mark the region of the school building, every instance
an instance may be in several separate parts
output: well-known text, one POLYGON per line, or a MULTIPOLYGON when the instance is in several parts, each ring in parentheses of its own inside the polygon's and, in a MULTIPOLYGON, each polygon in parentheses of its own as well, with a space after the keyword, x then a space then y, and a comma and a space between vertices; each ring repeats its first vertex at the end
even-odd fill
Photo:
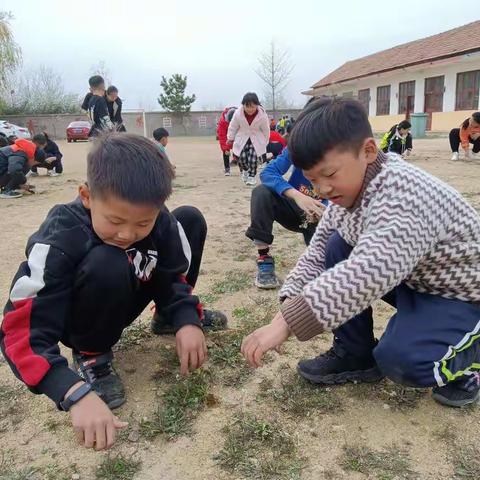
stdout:
POLYGON ((424 112, 428 114, 427 130, 435 132, 444 132, 456 127, 473 112, 480 110, 479 98, 480 80, 480 20, 433 36, 400 45, 359 59, 349 61, 317 82, 304 94, 317 97, 326 96, 339 96, 356 98, 366 107, 374 131, 385 131, 393 125, 406 118, 412 113, 424 112))

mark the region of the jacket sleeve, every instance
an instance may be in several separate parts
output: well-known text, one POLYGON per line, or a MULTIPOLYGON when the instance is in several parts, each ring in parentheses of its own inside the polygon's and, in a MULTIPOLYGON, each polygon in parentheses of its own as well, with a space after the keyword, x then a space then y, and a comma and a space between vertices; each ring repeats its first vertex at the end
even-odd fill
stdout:
POLYGON ((26 160, 24 156, 18 155, 12 155, 8 157, 8 168, 7 173, 9 174, 13 174, 19 172, 23 172, 26 164, 26 160))
POLYGON ((63 154, 60 151, 58 146, 55 142, 51 141, 50 140, 49 148, 45 153, 50 156, 52 156, 56 157, 57 161, 61 160, 63 158, 63 154))
POLYGON ((114 126, 110 118, 110 117, 106 100, 103 98, 99 100, 96 107, 98 116, 103 130, 109 131, 114 129, 114 126))
POLYGON ((461 126, 459 135, 460 137, 461 145, 464 150, 468 150, 470 141, 469 140, 469 128, 465 128, 462 126, 461 126))
POLYGON ((30 249, 27 261, 21 264, 12 284, 8 301, 5 307, 3 320, 0 331, 0 344, 3 354, 15 375, 28 386, 31 391, 38 394, 45 394, 58 405, 70 387, 82 379, 72 370, 68 366, 67 360, 61 356, 58 344, 64 331, 66 320, 69 314, 74 270, 72 263, 62 251, 47 244, 35 243, 30 249))
POLYGON ((408 150, 412 150, 413 146, 412 134, 408 133, 406 139, 406 143, 405 148, 408 150))
POLYGON ((270 133, 270 126, 268 116, 265 112, 263 116, 262 114, 262 120, 260 124, 260 129, 264 137, 265 142, 265 146, 269 143, 270 133))
POLYGON ((217 129, 217 134, 220 145, 222 151, 229 151, 231 148, 231 146, 227 144, 227 134, 228 124, 225 120, 221 119, 220 120, 217 129))
POLYGON ((287 173, 292 164, 289 157, 288 149, 284 149, 278 157, 267 164, 262 172, 261 171, 260 177, 262 184, 274 191, 279 195, 283 195, 286 190, 293 188, 282 176, 287 173))
POLYGON ((233 143, 234 141, 240 126, 239 121, 239 115, 240 109, 237 109, 237 110, 234 114, 232 119, 229 125, 227 133, 227 140, 229 143, 233 143))

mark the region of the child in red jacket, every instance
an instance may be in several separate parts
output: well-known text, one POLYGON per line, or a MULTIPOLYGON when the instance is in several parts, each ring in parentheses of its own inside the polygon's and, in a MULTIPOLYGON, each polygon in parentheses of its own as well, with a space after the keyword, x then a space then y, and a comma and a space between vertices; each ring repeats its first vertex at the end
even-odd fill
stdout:
POLYGON ((224 172, 225 176, 230 176, 230 151, 232 146, 227 140, 227 133, 229 124, 237 107, 227 107, 222 113, 219 120, 217 127, 217 138, 219 142, 223 155, 224 168, 224 172))

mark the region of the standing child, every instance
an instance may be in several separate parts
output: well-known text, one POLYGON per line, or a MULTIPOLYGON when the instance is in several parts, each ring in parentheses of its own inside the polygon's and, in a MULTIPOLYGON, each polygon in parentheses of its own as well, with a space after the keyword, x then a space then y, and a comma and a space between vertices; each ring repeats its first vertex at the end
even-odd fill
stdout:
POLYGON ((474 112, 472 116, 466 119, 459 128, 455 128, 450 131, 449 138, 452 154, 451 160, 455 161, 459 159, 459 146, 461 145, 464 151, 465 159, 470 158, 469 144, 473 144, 472 152, 473 157, 477 157, 480 151, 480 112, 474 112))
POLYGON ((115 131, 122 132, 126 132, 126 129, 123 123, 122 113, 122 109, 123 103, 121 99, 118 95, 118 91, 117 87, 113 86, 109 86, 106 91, 105 97, 107 102, 107 106, 110 118, 114 126, 115 131))
POLYGON ((57 143, 50 139, 50 138, 46 132, 40 134, 36 134, 33 138, 33 141, 41 144, 45 144, 44 150, 46 159, 44 161, 31 167, 31 176, 38 176, 38 167, 45 168, 47 169, 47 175, 52 177, 60 175, 63 173, 63 168, 62 161, 63 155, 60 151, 57 143))
POLYGON ((232 146, 227 140, 227 133, 229 125, 231 121, 236 110, 236 107, 227 107, 222 113, 218 122, 217 129, 217 136, 223 156, 224 170, 225 176, 230 176, 230 153, 232 146))
POLYGON ((480 394, 480 216, 456 190, 424 171, 392 155, 378 151, 365 110, 358 101, 338 98, 318 100, 307 106, 297 120, 289 141, 289 149, 294 165, 302 170, 321 195, 331 201, 307 249, 288 276, 280 292, 283 305, 270 324, 255 331, 243 341, 242 351, 251 366, 259 366, 264 352, 280 346, 292 333, 302 342, 325 331, 334 330, 334 342, 331 350, 312 359, 300 361, 298 371, 304 378, 322 385, 348 382, 375 382, 386 376, 397 383, 420 388, 433 387, 433 399, 444 405, 458 407, 476 402, 480 394), (372 305, 381 298, 397 308, 380 340, 374 339, 372 305))
POLYGON ((412 137, 410 132, 411 124, 409 121, 405 120, 394 126, 381 138, 380 148, 384 153, 391 152, 404 156, 409 156, 413 147, 412 137))
POLYGON ((38 140, 31 141, 24 139, 17 139, 13 145, 7 146, 0 148, 0 198, 8 199, 21 197, 22 193, 17 190, 27 182, 26 175, 32 166, 45 160, 45 154, 43 150, 46 144, 38 140))
POLYGON ((256 178, 258 158, 265 154, 270 132, 268 116, 261 105, 257 95, 254 93, 249 92, 242 98, 242 106, 235 112, 228 128, 227 137, 229 143, 233 144, 233 154, 237 157, 242 179, 246 185, 252 186, 256 186, 256 178))
POLYGON ((92 124, 91 130, 89 134, 90 137, 94 137, 106 132, 112 131, 114 127, 109 114, 107 103, 105 97, 105 85, 103 77, 97 75, 90 77, 89 82, 91 92, 85 98, 82 108, 86 106, 87 113, 92 124))

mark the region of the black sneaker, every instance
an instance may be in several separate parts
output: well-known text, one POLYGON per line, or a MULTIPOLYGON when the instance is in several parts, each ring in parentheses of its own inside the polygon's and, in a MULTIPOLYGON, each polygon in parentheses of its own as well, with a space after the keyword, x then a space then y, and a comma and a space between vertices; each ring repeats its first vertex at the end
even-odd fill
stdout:
POLYGON ((297 370, 301 376, 314 383, 331 385, 332 384, 342 384, 347 382, 364 383, 374 383, 383 379, 384 377, 377 365, 373 356, 362 358, 356 357, 348 353, 340 345, 336 344, 326 352, 313 359, 303 360, 298 363, 297 370))
POLYGON ((5 190, 0 193, 0 198, 6 199, 10 199, 19 198, 23 196, 22 193, 12 190, 5 190))
POLYGON ((473 377, 463 378, 459 380, 447 383, 444 387, 434 387, 432 391, 432 398, 439 403, 446 406, 455 407, 461 407, 478 402, 480 395, 480 387, 478 374, 475 374, 473 377))
POLYGON ((275 263, 273 258, 269 255, 262 255, 257 258, 257 272, 255 280, 255 286, 261 289, 275 289, 279 287, 280 283, 275 273, 275 263))
MULTIPOLYGON (((202 322, 203 329, 206 331, 217 331, 226 329, 228 322, 226 315, 220 311, 204 309, 203 311, 204 315, 202 322)), ((154 335, 173 335, 175 332, 172 324, 161 313, 155 312, 155 313, 151 321, 151 330, 154 335)))
POLYGON ((72 352, 73 360, 73 364, 79 374, 87 383, 91 384, 93 389, 108 406, 111 410, 119 407, 126 401, 124 387, 122 381, 112 366, 113 353, 110 351, 99 355, 84 355, 76 352, 72 352))

